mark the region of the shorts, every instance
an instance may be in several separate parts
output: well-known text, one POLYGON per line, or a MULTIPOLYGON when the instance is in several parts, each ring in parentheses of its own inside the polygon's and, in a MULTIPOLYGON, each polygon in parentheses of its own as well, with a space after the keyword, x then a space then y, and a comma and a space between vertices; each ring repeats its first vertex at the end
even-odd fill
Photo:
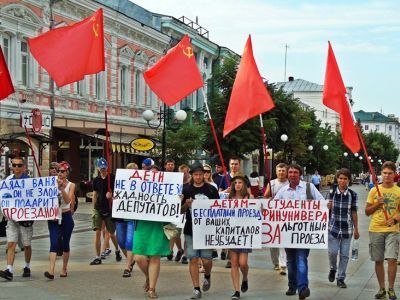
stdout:
POLYGON ((10 220, 8 220, 6 230, 7 242, 13 242, 17 244, 19 237, 24 247, 26 247, 31 246, 31 242, 33 235, 33 226, 25 227, 21 225, 17 222, 10 220))
POLYGON ((198 249, 194 250, 193 247, 193 237, 189 235, 185 234, 184 237, 185 237, 186 249, 187 257, 189 260, 195 258, 201 258, 208 259, 212 260, 212 249, 198 249))
POLYGON ((397 260, 399 251, 399 232, 369 232, 370 240, 369 248, 370 256, 372 261, 383 261, 386 259, 393 259, 397 260))
POLYGON ((92 228, 94 231, 99 230, 101 230, 103 221, 104 221, 106 228, 109 233, 114 234, 116 227, 114 221, 113 222, 111 213, 107 216, 103 216, 98 210, 94 209, 93 208, 92 223, 92 228))

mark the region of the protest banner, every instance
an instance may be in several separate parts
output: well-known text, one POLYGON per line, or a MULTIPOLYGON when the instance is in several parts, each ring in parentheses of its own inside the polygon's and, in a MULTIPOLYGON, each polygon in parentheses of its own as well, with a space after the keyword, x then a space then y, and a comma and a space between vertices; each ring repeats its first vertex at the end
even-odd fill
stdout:
POLYGON ((324 249, 327 249, 328 243, 328 214, 327 201, 303 200, 294 200, 272 199, 274 200, 261 199, 263 206, 263 216, 262 241, 263 247, 286 248, 324 249))
POLYGON ((260 202, 256 199, 244 199, 240 200, 234 199, 220 199, 210 200, 194 200, 191 209, 193 233, 193 249, 223 249, 246 248, 261 248, 261 239, 262 213, 260 207, 260 202))
POLYGON ((114 190, 113 199, 112 217, 117 218, 169 222, 178 224, 182 222, 180 213, 181 207, 181 200, 180 195, 182 194, 183 182, 183 173, 175 172, 155 172, 148 170, 117 169, 114 190))
POLYGON ((59 219, 59 206, 57 180, 56 176, 44 177, 6 180, 0 181, 0 201, 1 210, 4 216, 11 220, 18 221, 45 220, 50 220, 59 219))

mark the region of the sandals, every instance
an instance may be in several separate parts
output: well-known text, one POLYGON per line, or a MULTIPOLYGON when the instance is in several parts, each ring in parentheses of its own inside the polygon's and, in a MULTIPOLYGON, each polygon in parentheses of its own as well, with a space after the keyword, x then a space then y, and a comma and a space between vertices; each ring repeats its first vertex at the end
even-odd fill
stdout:
POLYGON ((147 280, 146 282, 143 286, 143 288, 146 293, 150 290, 149 283, 147 280))
POLYGON ((122 277, 127 278, 127 277, 131 277, 131 270, 127 269, 124 269, 122 277))
POLYGON ((44 276, 49 279, 52 280, 54 280, 54 275, 49 273, 47 270, 45 273, 44 271, 44 276))
POLYGON ((156 293, 154 288, 149 288, 148 293, 148 298, 150 299, 154 299, 158 298, 158 297, 157 293, 156 293))
POLYGON ((67 277, 68 275, 68 274, 66 271, 63 275, 63 273, 60 273, 60 277, 63 278, 67 277))

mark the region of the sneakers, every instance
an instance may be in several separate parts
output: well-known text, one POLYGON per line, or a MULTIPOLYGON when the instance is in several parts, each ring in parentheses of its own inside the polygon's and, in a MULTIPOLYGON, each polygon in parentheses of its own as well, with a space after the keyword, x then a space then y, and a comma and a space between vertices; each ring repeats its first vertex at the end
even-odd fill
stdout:
POLYGON ((104 251, 105 255, 106 256, 107 256, 111 254, 112 252, 112 250, 108 248, 104 251))
POLYGON ((231 268, 231 261, 227 261, 226 266, 225 264, 225 268, 231 268))
POLYGON ((329 282, 334 282, 336 273, 336 270, 331 269, 328 276, 329 282))
POLYGON ((209 290, 211 286, 211 278, 204 278, 203 282, 203 286, 202 289, 204 292, 209 290))
POLYGON ((222 249, 221 256, 221 260, 225 260, 226 258, 226 252, 223 250, 222 249))
POLYGON ((279 271, 280 269, 279 265, 274 265, 274 270, 279 271))
POLYGON ((181 260, 181 263, 184 264, 188 264, 188 260, 186 256, 183 256, 181 260))
POLYGON ((386 290, 383 288, 381 288, 375 296, 375 299, 385 299, 386 297, 386 290))
POLYGON ((118 262, 122 260, 121 251, 120 250, 116 250, 115 253, 116 257, 116 261, 118 262))
POLYGON ((240 292, 236 291, 231 297, 232 300, 236 300, 240 299, 240 292))
POLYGON ((104 250, 101 254, 101 258, 102 260, 106 259, 106 253, 104 250))
POLYGON ((339 279, 337 281, 337 286, 341 288, 347 288, 347 286, 344 281, 345 280, 339 279))
POLYGON ((288 287, 290 288, 286 291, 286 294, 287 296, 291 296, 296 294, 296 290, 297 289, 293 288, 288 287))
POLYGON ((24 267, 22 277, 31 277, 31 272, 30 268, 26 267, 24 267))
POLYGON ((122 277, 126 278, 131 277, 131 271, 129 269, 125 269, 123 272, 123 273, 122 277))
POLYGON ((286 267, 281 267, 280 270, 279 274, 283 276, 285 276, 287 274, 286 271, 286 267))
POLYGON ((310 289, 307 287, 305 288, 299 292, 299 299, 302 300, 303 300, 310 296, 310 289))
MULTIPOLYGON (((241 292, 245 293, 246 291, 247 293, 248 287, 248 281, 242 281, 241 288, 241 292)), ((240 294, 239 295, 240 297, 240 294)))
POLYGON ((396 300, 397 298, 397 297, 394 290, 391 288, 389 288, 388 293, 388 299, 391 300, 396 300))
POLYGON ((189 299, 200 299, 202 296, 202 294, 200 290, 194 289, 193 292, 193 294, 191 298, 189 299))
POLYGON ((181 260, 183 253, 184 255, 184 251, 182 248, 180 251, 179 249, 176 255, 175 260, 177 262, 179 262, 181 260))
POLYGON ((100 258, 95 258, 91 263, 90 261, 90 265, 100 265, 102 262, 100 258))
POLYGON ((7 269, 3 271, 0 271, 0 277, 5 279, 9 281, 13 280, 13 273, 12 273, 7 269))

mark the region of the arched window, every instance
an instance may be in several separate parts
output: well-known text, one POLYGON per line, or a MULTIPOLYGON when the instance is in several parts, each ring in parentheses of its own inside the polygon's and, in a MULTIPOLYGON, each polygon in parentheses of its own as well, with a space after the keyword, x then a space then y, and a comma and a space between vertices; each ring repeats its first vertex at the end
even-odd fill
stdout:
POLYGON ((30 68, 29 64, 30 64, 29 60, 28 45, 26 41, 21 41, 21 81, 22 85, 26 86, 27 88, 29 85, 29 76, 30 68))

